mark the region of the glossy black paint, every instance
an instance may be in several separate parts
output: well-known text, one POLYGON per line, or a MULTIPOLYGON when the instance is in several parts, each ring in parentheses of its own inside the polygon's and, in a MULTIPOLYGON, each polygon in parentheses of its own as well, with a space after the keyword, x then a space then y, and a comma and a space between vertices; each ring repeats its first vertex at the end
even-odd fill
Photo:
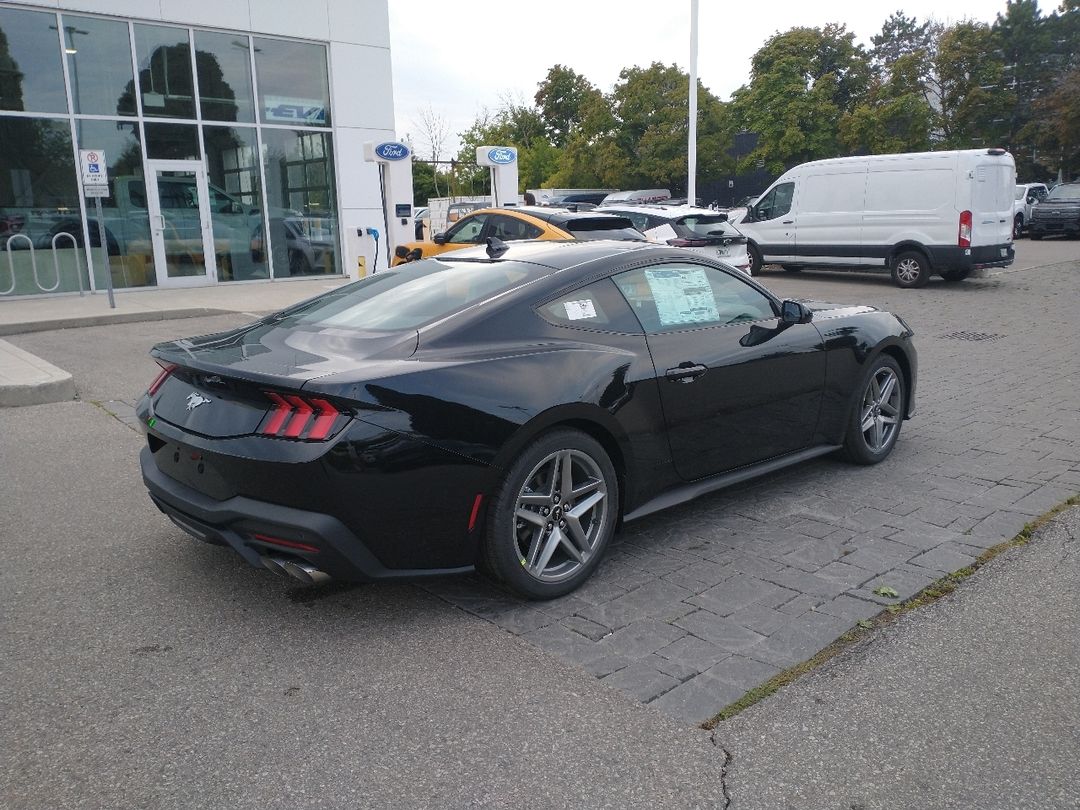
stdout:
MULTIPOLYGON (((549 268, 538 279, 420 330, 391 334, 295 326, 288 321, 304 304, 231 332, 157 345, 153 356, 181 366, 152 397, 143 397, 137 411, 149 437, 142 461, 146 486, 166 513, 231 545, 247 558, 261 547, 250 535, 259 532, 319 548, 319 552, 292 551, 339 577, 361 579, 459 570, 474 565, 485 513, 506 469, 529 442, 554 425, 573 425, 604 444, 622 480, 622 514, 637 516, 765 468, 772 469, 840 444, 866 364, 881 351, 895 354, 907 376, 911 414, 918 365, 909 330, 895 316, 869 308, 804 302, 810 322, 783 322, 776 298, 774 319, 646 336, 640 328, 618 332, 558 324, 539 316, 537 308, 585 285, 615 285, 608 277, 625 269, 671 262, 723 266, 676 249, 622 242, 514 242, 498 261, 522 261, 549 268), (328 442, 299 442, 257 434, 269 407, 265 390, 326 398, 345 413, 328 442), (685 363, 708 369, 688 380, 666 372, 685 363), (189 410, 184 403, 192 391, 212 402, 189 410)), ((444 262, 489 261, 480 249, 439 257, 444 262)), ((348 286, 327 295, 348 295, 348 286)))

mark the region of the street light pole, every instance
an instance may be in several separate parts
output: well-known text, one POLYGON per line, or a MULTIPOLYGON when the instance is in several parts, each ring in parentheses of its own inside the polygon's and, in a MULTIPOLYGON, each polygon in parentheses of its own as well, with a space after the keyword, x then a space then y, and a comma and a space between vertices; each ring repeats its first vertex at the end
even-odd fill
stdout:
POLYGON ((696 205, 696 172, 697 104, 698 96, 697 91, 698 13, 699 4, 698 0, 691 0, 690 43, 689 109, 688 132, 688 166, 687 199, 688 205, 696 205))

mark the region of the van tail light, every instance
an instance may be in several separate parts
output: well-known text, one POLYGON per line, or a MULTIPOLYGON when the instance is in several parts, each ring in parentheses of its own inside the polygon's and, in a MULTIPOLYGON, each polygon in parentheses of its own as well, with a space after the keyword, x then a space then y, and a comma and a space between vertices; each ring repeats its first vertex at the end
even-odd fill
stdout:
POLYGON ((160 388, 177 367, 176 364, 157 361, 162 369, 149 386, 147 390, 147 395, 152 397, 160 388))
POLYGON ((959 218, 958 241, 958 247, 967 248, 971 246, 972 220, 972 211, 962 211, 959 218))
POLYGON ((325 399, 266 391, 262 392, 272 404, 261 431, 262 435, 309 441, 324 441, 333 433, 343 413, 325 399))
POLYGON ((710 244, 709 240, 705 239, 674 238, 667 240, 667 244, 677 247, 705 247, 710 244))

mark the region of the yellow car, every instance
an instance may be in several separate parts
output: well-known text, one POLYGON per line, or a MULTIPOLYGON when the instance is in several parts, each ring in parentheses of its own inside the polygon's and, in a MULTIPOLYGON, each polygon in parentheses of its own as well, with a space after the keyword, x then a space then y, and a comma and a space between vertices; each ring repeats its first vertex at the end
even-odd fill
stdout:
POLYGON ((484 243, 488 237, 495 237, 503 241, 534 239, 541 240, 574 240, 597 239, 644 240, 644 236, 626 217, 596 212, 573 212, 565 209, 529 206, 525 207, 481 209, 464 216, 443 233, 436 234, 431 241, 413 241, 398 246, 395 251, 394 265, 484 243))

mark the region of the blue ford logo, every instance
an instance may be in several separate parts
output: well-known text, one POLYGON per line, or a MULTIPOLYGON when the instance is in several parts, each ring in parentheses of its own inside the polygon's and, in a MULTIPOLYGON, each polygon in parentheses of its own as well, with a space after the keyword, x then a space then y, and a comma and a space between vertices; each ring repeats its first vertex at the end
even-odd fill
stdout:
POLYGON ((488 151, 488 157, 491 162, 497 164, 508 164, 513 163, 516 159, 516 155, 515 150, 508 148, 494 148, 488 151))
POLYGON ((377 156, 383 159, 395 161, 405 159, 411 154, 409 148, 404 144, 397 142, 386 142, 377 145, 374 151, 377 156))

